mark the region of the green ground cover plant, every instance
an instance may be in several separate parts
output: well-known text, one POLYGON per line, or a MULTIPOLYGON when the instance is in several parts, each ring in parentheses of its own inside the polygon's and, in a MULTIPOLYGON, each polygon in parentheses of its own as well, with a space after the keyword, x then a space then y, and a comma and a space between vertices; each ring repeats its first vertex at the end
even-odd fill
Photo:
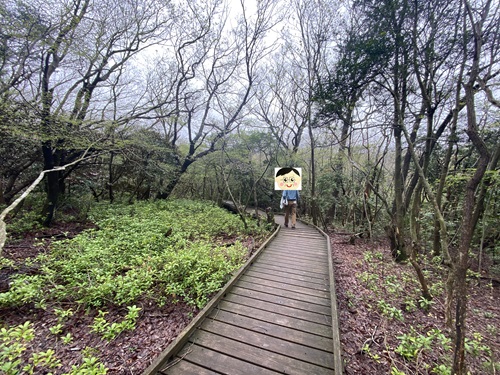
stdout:
POLYGON ((31 302, 42 308, 50 301, 72 301, 86 306, 99 307, 110 303, 124 306, 145 297, 160 303, 173 296, 201 307, 206 303, 210 295, 215 292, 226 282, 233 271, 241 266, 249 250, 239 241, 234 241, 228 246, 223 240, 239 236, 243 239, 250 234, 264 235, 265 231, 254 225, 245 231, 242 222, 236 217, 210 203, 179 200, 175 201, 148 203, 138 203, 134 205, 100 205, 94 208, 90 214, 99 229, 87 230, 75 238, 54 243, 50 253, 41 255, 31 261, 32 265, 38 267, 40 272, 34 275, 19 274, 12 278, 10 290, 0 294, 0 306, 16 306, 31 302))
MULTIPOLYGON (((362 341, 358 341, 354 356, 349 357, 353 363, 348 364, 353 373, 369 373, 366 368, 370 367, 370 373, 388 373, 392 375, 432 374, 441 375, 451 375, 453 337, 442 320, 444 286, 443 279, 444 270, 441 259, 421 256, 422 272, 430 283, 428 287, 435 299, 429 300, 422 297, 420 285, 408 263, 398 264, 391 261, 389 254, 380 253, 381 246, 373 246, 368 242, 357 250, 340 247, 334 256, 344 259, 337 271, 342 285, 349 288, 345 293, 345 297, 340 296, 341 306, 345 305, 348 312, 344 314, 346 330, 343 332, 350 342, 355 342, 350 330, 364 333, 362 341), (361 352, 366 362, 351 359, 358 358, 361 352)), ((497 329, 491 324, 484 324, 475 320, 495 319, 495 310, 489 311, 477 308, 471 310, 472 320, 465 343, 465 350, 476 371, 471 373, 497 374, 499 366, 498 357, 494 351, 494 346, 497 329)), ((470 274, 470 288, 476 286, 477 276, 470 274)), ((481 290, 481 294, 488 294, 488 291, 481 290)), ((495 293, 491 289, 492 299, 495 293)))
MULTIPOLYGON (((94 319, 86 328, 106 342, 115 340, 123 331, 134 331, 142 310, 135 303, 155 303, 160 306, 167 303, 182 301, 200 310, 212 295, 220 289, 231 276, 247 259, 251 250, 245 244, 251 236, 256 242, 269 235, 268 229, 248 220, 246 230, 240 218, 207 201, 170 200, 151 203, 144 202, 131 205, 95 205, 88 214, 97 228, 84 231, 74 238, 52 242, 49 251, 23 262, 30 272, 25 274, 21 269, 11 275, 9 289, 0 294, 0 308, 20 308, 30 306, 52 312, 55 318, 48 330, 60 345, 71 345, 73 338, 67 329, 68 321, 76 311, 86 311, 94 319), (122 319, 109 319, 107 311, 112 305, 126 312, 122 319)), ((37 371, 52 371, 64 365, 52 349, 27 353, 31 342, 36 334, 36 326, 27 321, 24 325, 10 327, 0 323, 2 341, 0 347, 1 370, 6 374, 33 373, 37 371)), ((72 365, 70 374, 106 374, 106 368, 95 355, 88 351, 82 354, 81 365, 72 365)), ((13 261, 1 262, 1 267, 17 268, 13 261)))

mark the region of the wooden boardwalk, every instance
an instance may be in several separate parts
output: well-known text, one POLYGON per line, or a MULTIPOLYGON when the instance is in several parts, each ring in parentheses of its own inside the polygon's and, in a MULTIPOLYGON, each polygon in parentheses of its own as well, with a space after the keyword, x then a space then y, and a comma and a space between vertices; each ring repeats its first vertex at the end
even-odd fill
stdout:
MULTIPOLYGON (((342 374, 342 369, 335 294, 329 243, 322 233, 315 228, 299 222, 296 229, 282 228, 276 232, 274 237, 259 250, 246 265, 186 329, 143 374, 177 375, 181 374, 204 375, 222 374, 233 375, 253 375, 292 374, 303 375, 342 374)), ((284 218, 277 216, 278 224, 284 218)))

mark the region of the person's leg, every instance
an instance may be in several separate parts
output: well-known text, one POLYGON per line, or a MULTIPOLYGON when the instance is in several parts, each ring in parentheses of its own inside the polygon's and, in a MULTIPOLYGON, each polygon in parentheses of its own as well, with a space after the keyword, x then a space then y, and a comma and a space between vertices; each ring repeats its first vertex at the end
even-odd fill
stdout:
POLYGON ((292 228, 295 228, 296 222, 296 207, 297 207, 296 203, 292 203, 294 204, 288 205, 290 206, 291 214, 291 218, 292 228))
POLYGON ((289 204, 285 206, 284 205, 285 217, 284 221, 285 227, 288 227, 289 219, 290 207, 292 206, 289 204))

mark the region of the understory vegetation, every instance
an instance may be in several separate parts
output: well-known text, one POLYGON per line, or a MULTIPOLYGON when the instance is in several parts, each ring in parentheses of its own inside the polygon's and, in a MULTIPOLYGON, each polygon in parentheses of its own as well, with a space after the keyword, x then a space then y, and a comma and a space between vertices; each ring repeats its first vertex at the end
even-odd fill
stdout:
MULTIPOLYGON (((423 271, 430 284, 430 289, 434 299, 430 301, 423 298, 419 284, 410 265, 391 262, 387 244, 374 241, 361 241, 355 246, 342 242, 342 236, 332 234, 332 246, 337 263, 335 271, 338 279, 337 289, 339 298, 341 335, 347 374, 375 373, 396 375, 413 374, 427 374, 446 375, 451 374, 451 362, 453 354, 452 336, 444 324, 445 278, 446 273, 440 258, 421 257, 423 271)), ((468 278, 471 308, 465 347, 469 360, 469 374, 496 374, 500 369, 500 349, 497 339, 499 333, 498 320, 498 290, 488 282, 480 284, 476 273, 470 272, 468 278)))
MULTIPOLYGON (((254 244, 267 235, 269 227, 259 226, 253 221, 247 219, 247 230, 239 218, 207 201, 170 200, 151 203, 143 202, 131 205, 107 204, 95 205, 88 214, 95 226, 72 238, 51 242, 50 246, 39 245, 48 251, 20 262, 3 258, 1 271, 9 274, 9 289, 0 293, 0 311, 6 312, 10 309, 25 309, 50 311, 56 318, 49 328, 50 335, 57 337, 57 345, 72 345, 73 337, 68 331, 68 320, 79 310, 93 317, 93 323, 86 328, 100 336, 103 342, 109 342, 125 331, 133 331, 141 314, 140 304, 146 303, 161 306, 181 301, 200 309, 207 303, 208 299, 224 285, 235 270, 245 262, 252 249, 245 245, 250 237, 254 244), (107 319, 108 311, 111 307, 118 307, 124 312, 120 320, 107 319)), ((26 321, 16 326, 2 325, 0 332, 0 372, 7 374, 39 373, 60 368, 63 364, 52 348, 25 354, 35 336, 34 322, 26 321)), ((82 364, 73 365, 69 374, 104 374, 107 370, 90 347, 82 350, 82 364)))

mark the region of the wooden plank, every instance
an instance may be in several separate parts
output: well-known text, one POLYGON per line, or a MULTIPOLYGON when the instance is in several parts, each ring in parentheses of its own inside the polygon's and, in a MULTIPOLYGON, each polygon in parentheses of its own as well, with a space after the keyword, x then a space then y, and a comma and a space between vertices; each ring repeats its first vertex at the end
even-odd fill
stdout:
POLYGON ((308 257, 277 251, 270 251, 261 255, 262 259, 272 259, 281 263, 304 264, 310 265, 314 267, 320 267, 328 269, 327 261, 327 257, 319 258, 316 256, 308 256, 308 257))
POLYGON ((185 360, 180 360, 183 358, 178 358, 176 363, 175 361, 172 365, 159 372, 164 375, 220 375, 220 372, 216 372, 189 362, 185 360))
POLYGON ((322 239, 320 235, 317 232, 313 231, 312 232, 310 228, 297 228, 294 230, 284 229, 283 227, 283 231, 280 234, 279 238, 292 238, 296 237, 301 238, 307 238, 322 239))
POLYGON ((183 360, 164 373, 170 375, 185 374, 182 372, 175 372, 182 362, 189 362, 200 367, 207 368, 214 373, 228 375, 247 375, 251 374, 260 375, 278 375, 279 373, 255 364, 249 363, 236 358, 202 346, 188 344, 185 349, 179 353, 179 358, 183 360))
POLYGON ((271 337, 264 334, 228 324, 223 322, 207 319, 203 326, 203 330, 233 340, 268 351, 320 366, 333 369, 333 354, 284 340, 271 337))
POLYGON ((316 252, 312 253, 306 253, 301 250, 299 251, 291 251, 284 249, 269 249, 268 254, 275 256, 287 257, 291 259, 297 260, 310 261, 314 261, 322 263, 327 260, 327 254, 326 249, 323 255, 316 252))
POLYGON ((252 270, 248 270, 246 273, 247 276, 268 280, 275 281, 285 281, 287 284, 297 286, 319 290, 324 290, 329 291, 328 286, 323 283, 312 282, 308 280, 299 280, 281 275, 277 275, 272 273, 267 272, 260 272, 252 270))
POLYGON ((312 272, 324 275, 325 273, 328 274, 328 267, 327 263, 323 264, 313 264, 302 262, 294 262, 290 260, 285 258, 281 258, 270 256, 266 256, 259 260, 259 264, 261 262, 269 264, 278 264, 282 266, 294 269, 308 272, 312 272))
POLYGON ((283 243, 277 242, 273 242, 270 247, 274 252, 279 250, 288 252, 310 254, 325 254, 326 256, 327 249, 326 245, 323 240, 323 242, 318 244, 308 243, 290 244, 290 242, 283 243))
POLYGON ((231 293, 273 303, 293 308, 317 312, 317 313, 325 315, 330 316, 331 312, 331 307, 322 305, 314 304, 297 300, 269 294, 234 286, 236 287, 232 287, 231 293))
POLYGON ((282 259, 285 262, 290 261, 297 262, 297 261, 301 262, 316 263, 320 265, 327 265, 327 260, 326 253, 324 257, 319 257, 316 255, 306 256, 298 254, 294 254, 290 252, 282 251, 274 251, 271 249, 263 254, 262 255, 262 259, 265 259, 269 257, 282 259))
POLYGON ((339 325, 335 282, 333 262, 333 257, 331 249, 331 245, 329 236, 321 229, 317 227, 315 227, 325 238, 327 242, 328 250, 328 256, 329 276, 330 284, 332 317, 332 331, 333 349, 335 368, 334 375, 342 375, 344 371, 342 355, 342 350, 340 338, 340 330, 339 325))
POLYGON ((274 252, 278 252, 296 256, 319 257, 327 257, 327 249, 326 245, 321 245, 322 248, 314 247, 310 244, 301 246, 295 246, 289 247, 281 246, 277 244, 272 244, 272 247, 269 248, 269 251, 274 252))
POLYGON ((328 284, 328 279, 323 277, 324 278, 315 278, 308 276, 297 275, 286 272, 279 270, 271 270, 256 266, 254 266, 248 270, 247 273, 252 273, 266 275, 271 275, 275 277, 280 277, 288 280, 292 280, 299 281, 311 284, 315 284, 322 285, 328 284))
POLYGON ((237 294, 229 293, 225 298, 226 301, 237 303, 241 305, 247 306, 266 311, 273 312, 277 314, 288 316, 307 321, 315 322, 315 323, 327 325, 331 328, 331 317, 328 315, 318 313, 310 310, 304 310, 290 307, 275 303, 251 298, 237 294))
POLYGON ((287 290, 299 294, 303 294, 328 299, 330 298, 330 294, 328 288, 324 285, 323 290, 306 287, 302 287, 290 284, 286 281, 284 282, 269 280, 264 279, 251 276, 245 274, 240 280, 243 282, 252 283, 268 287, 287 290))
POLYGON ((328 338, 332 337, 331 327, 316 323, 278 314, 244 306, 227 301, 222 301, 219 305, 220 310, 226 311, 271 323, 282 326, 295 329, 301 331, 328 338))
POLYGON ((325 278, 328 280, 328 274, 325 270, 317 271, 311 269, 305 268, 299 268, 295 265, 281 264, 278 265, 272 261, 268 261, 259 259, 257 265, 268 268, 271 267, 277 267, 280 269, 291 273, 312 276, 310 277, 325 278))
POLYGON ((330 307, 331 303, 329 298, 323 298, 306 294, 300 294, 293 291, 288 290, 279 288, 275 288, 263 285, 256 284, 250 283, 240 280, 236 286, 248 289, 258 291, 269 294, 288 298, 306 302, 330 307))
POLYGON ((285 248, 287 249, 291 248, 294 249, 299 248, 303 248, 307 251, 312 251, 316 249, 327 250, 326 245, 324 238, 314 239, 293 239, 292 241, 288 238, 278 237, 272 244, 273 247, 285 248))
POLYGON ((249 317, 222 310, 213 310, 209 318, 234 325, 265 334, 269 336, 285 340, 332 353, 333 347, 332 339, 321 336, 315 335, 311 333, 297 330, 292 328, 281 326, 251 317, 249 317))
POLYGON ((298 244, 315 243, 321 243, 321 246, 325 244, 320 242, 325 240, 324 239, 319 237, 319 238, 315 236, 309 236, 306 234, 302 234, 304 235, 297 234, 299 235, 292 236, 280 237, 276 239, 281 242, 285 242, 289 245, 286 246, 298 244))
POLYGON ((321 244, 320 247, 316 245, 308 244, 298 245, 294 244, 282 245, 278 243, 273 243, 269 250, 273 252, 278 252, 276 251, 283 252, 289 254, 303 255, 308 256, 315 256, 326 257, 327 253, 327 248, 325 244, 321 244))
POLYGON ((259 260, 258 265, 262 264, 273 265, 279 265, 280 268, 288 268, 305 271, 307 276, 318 276, 317 274, 322 275, 319 277, 328 277, 328 263, 322 263, 316 262, 309 260, 298 259, 293 257, 286 256, 282 256, 275 254, 271 254, 259 260))
POLYGON ((285 248, 289 249, 290 248, 294 249, 297 248, 303 248, 307 251, 311 251, 317 249, 323 250, 327 250, 326 245, 324 238, 314 239, 300 239, 294 238, 292 241, 288 238, 278 237, 272 244, 273 247, 285 248))
POLYGON ((320 283, 327 282, 325 283, 329 283, 328 274, 324 273, 322 274, 318 274, 306 271, 296 270, 282 266, 278 265, 261 262, 255 262, 250 269, 254 269, 265 270, 271 272, 283 273, 291 277, 291 276, 304 277, 317 280, 320 283))
MULTIPOLYGON (((217 350, 229 356, 241 359, 247 362, 253 363, 265 368, 286 374, 297 375, 311 374, 318 375, 331 375, 332 370, 320 366, 305 362, 286 356, 259 348, 202 330, 198 330, 193 337, 193 342, 200 346, 208 348, 217 347, 217 350)), ((255 374, 252 372, 246 372, 246 374, 255 374)), ((236 368, 232 368, 231 371, 236 371, 236 368)), ((230 373, 235 375, 235 372, 230 373)))

